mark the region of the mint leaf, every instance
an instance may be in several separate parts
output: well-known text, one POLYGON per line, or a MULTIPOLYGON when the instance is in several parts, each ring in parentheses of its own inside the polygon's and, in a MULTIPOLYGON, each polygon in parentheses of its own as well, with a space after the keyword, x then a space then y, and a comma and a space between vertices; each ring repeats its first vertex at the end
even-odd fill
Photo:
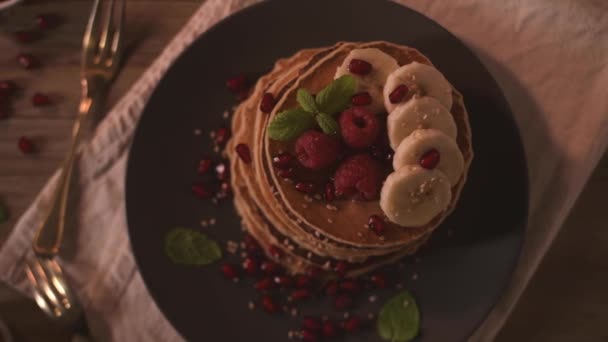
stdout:
POLYGON ((349 105, 351 98, 355 93, 357 84, 355 79, 350 75, 343 75, 328 85, 317 94, 316 101, 319 111, 330 115, 334 115, 341 112, 349 105))
POLYGON ((337 134, 339 130, 339 126, 335 119, 330 116, 322 112, 317 114, 315 118, 317 123, 324 133, 329 135, 333 135, 337 134))
POLYGON ((282 141, 294 139, 306 130, 314 126, 314 118, 312 114, 307 112, 301 108, 292 109, 286 110, 277 114, 271 121, 268 126, 268 134, 271 139, 282 141))
POLYGON ((178 227, 171 230, 165 237, 165 252, 169 259, 175 263, 184 265, 197 266, 207 265, 219 260, 222 256, 222 252, 217 242, 209 239, 202 233, 192 230, 178 227))
POLYGON ((297 93, 297 101, 304 110, 311 113, 315 113, 318 112, 317 104, 311 94, 306 89, 302 88, 300 88, 297 93))
POLYGON ((420 321, 419 311, 416 302, 409 292, 404 291, 389 300, 380 311, 377 322, 377 330, 379 335, 384 339, 393 342, 404 342, 409 341, 416 337, 419 333, 420 321))

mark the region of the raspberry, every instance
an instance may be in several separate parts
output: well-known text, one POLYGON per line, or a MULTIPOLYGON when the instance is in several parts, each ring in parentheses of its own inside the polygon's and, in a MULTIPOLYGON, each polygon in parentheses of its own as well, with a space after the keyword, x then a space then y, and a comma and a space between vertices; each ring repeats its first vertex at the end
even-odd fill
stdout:
POLYGON ((358 199, 371 200, 377 198, 382 182, 382 167, 377 161, 367 154, 359 154, 349 158, 340 165, 335 174, 334 179, 335 188, 338 195, 345 196, 353 196, 358 199))
POLYGON ((348 146, 356 148, 362 148, 370 146, 375 140, 379 132, 379 124, 378 120, 374 114, 363 108, 357 107, 353 107, 341 113, 339 120, 343 139, 348 146))
POLYGON ((311 169, 320 169, 330 165, 336 160, 340 149, 339 141, 327 135, 317 131, 309 130, 301 135, 297 140, 295 144, 295 152, 300 163, 304 166, 311 169))

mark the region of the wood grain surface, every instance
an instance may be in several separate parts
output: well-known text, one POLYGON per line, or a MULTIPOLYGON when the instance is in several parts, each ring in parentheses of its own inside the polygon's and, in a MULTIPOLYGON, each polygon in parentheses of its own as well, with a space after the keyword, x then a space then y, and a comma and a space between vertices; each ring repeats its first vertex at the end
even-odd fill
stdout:
MULTIPOLYGON (((8 222, 0 225, 0 246, 17 220, 61 161, 68 147, 68 139, 79 95, 79 57, 81 40, 91 3, 87 1, 54 0, 50 1, 27 1, 21 6, 0 15, 0 79, 14 79, 21 88, 18 98, 12 103, 11 118, 0 122, 0 200, 10 208, 11 218, 8 222), (29 44, 20 44, 13 39, 11 31, 34 27, 34 16, 41 13, 55 13, 66 19, 59 27, 44 33, 40 40, 29 44), (30 52, 40 57, 43 65, 39 70, 23 70, 14 59, 19 52, 30 52), (21 135, 31 137, 39 149, 39 153, 29 156, 22 155, 17 148, 17 141, 21 135), (46 108, 34 108, 30 100, 34 92, 49 93, 55 104, 46 108)), ((596 170, 569 219, 497 340, 501 342, 522 341, 557 341, 608 342, 608 217, 603 196, 608 191, 608 158, 604 158, 596 170)), ((112 106, 129 88, 200 5, 201 0, 129 0, 127 5, 129 36, 134 42, 134 48, 110 93, 108 106, 112 106)), ((0 285, 0 315, 14 331, 18 341, 68 341, 67 335, 52 325, 36 308, 34 303, 0 285)))

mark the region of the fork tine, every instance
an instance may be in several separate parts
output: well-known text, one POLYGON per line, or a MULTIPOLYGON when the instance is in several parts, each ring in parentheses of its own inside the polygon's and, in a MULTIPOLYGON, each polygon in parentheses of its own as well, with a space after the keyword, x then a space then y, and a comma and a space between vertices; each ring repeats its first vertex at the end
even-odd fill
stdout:
POLYGON ((94 0, 94 2, 86 29, 85 34, 83 40, 83 52, 82 59, 83 65, 88 60, 93 58, 97 52, 98 45, 99 39, 99 34, 96 29, 101 16, 100 5, 100 0, 94 0))
POLYGON ((121 2, 117 7, 117 12, 116 17, 118 18, 118 22, 115 28, 111 51, 113 56, 120 52, 122 45, 122 27, 125 20, 125 14, 126 0, 119 0, 121 2))
POLYGON ((59 299, 50 287, 47 276, 41 263, 28 261, 26 271, 28 277, 33 287, 35 298, 39 306, 47 308, 49 313, 51 313, 57 317, 62 316, 64 311, 63 306, 59 303, 59 299))
POLYGON ((99 52, 98 57, 100 61, 106 58, 110 48, 110 44, 108 42, 110 37, 113 33, 112 23, 114 16, 114 8, 115 0, 108 0, 109 3, 105 19, 102 25, 101 33, 101 37, 99 43, 99 52))

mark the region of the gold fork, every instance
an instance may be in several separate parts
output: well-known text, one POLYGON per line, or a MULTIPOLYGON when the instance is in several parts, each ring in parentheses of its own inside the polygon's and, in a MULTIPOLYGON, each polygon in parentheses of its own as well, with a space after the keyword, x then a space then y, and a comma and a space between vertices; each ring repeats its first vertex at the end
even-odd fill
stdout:
POLYGON ((62 241, 66 216, 69 188, 77 150, 83 137, 83 128, 90 118, 101 109, 106 89, 111 83, 117 73, 123 52, 122 44, 123 26, 125 15, 125 0, 111 0, 103 2, 95 0, 83 40, 81 63, 81 78, 82 94, 77 117, 73 126, 71 146, 61 169, 58 184, 54 192, 51 205, 44 221, 39 227, 32 246, 35 256, 26 262, 25 269, 37 304, 48 315, 67 324, 75 331, 83 319, 82 311, 66 281, 64 273, 56 259, 62 241))

